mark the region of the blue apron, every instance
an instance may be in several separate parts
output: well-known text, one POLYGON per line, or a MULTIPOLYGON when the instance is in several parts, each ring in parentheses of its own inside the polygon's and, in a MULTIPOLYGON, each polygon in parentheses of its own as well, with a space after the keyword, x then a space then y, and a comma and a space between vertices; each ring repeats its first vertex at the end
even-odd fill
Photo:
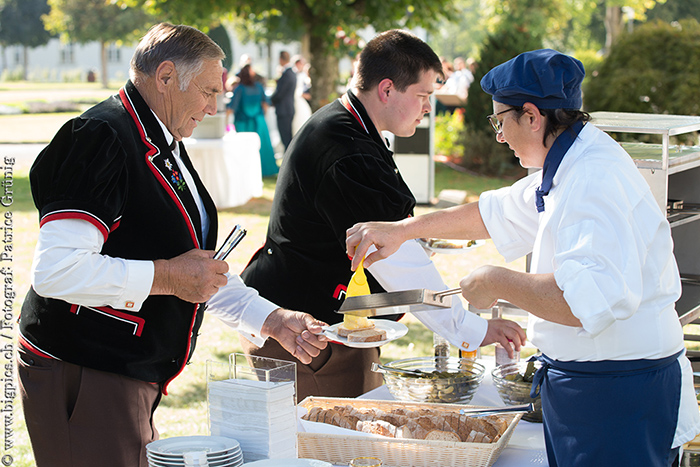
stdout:
POLYGON ((677 361, 680 353, 657 360, 639 360, 580 362, 561 362, 540 354, 533 357, 542 363, 533 380, 531 396, 536 397, 541 391, 545 442, 550 467, 601 466, 667 467, 674 460, 677 450, 671 450, 677 424, 681 389, 681 369, 677 361))

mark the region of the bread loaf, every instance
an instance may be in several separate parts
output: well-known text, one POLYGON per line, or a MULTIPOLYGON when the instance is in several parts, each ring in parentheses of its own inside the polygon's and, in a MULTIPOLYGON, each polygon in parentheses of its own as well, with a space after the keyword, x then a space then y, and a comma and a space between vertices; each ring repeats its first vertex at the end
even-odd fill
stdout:
POLYGON ((314 406, 302 419, 329 424, 358 431, 396 438, 427 440, 434 440, 488 443, 497 441, 508 427, 508 422, 499 416, 473 417, 453 412, 429 409, 422 409, 414 411, 403 408, 397 408, 387 412, 377 409, 367 409, 357 408, 351 405, 346 405, 325 409, 314 406))

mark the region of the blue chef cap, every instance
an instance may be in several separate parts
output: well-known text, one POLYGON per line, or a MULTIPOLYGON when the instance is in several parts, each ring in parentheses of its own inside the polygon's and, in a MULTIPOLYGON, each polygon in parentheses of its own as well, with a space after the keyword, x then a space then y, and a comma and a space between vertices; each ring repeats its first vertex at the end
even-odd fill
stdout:
POLYGON ((512 106, 521 106, 526 102, 530 102, 543 109, 580 109, 582 105, 581 83, 585 75, 584 67, 579 60, 551 49, 541 49, 523 53, 508 61, 491 69, 481 80, 481 86, 484 91, 493 96, 493 100, 512 106))

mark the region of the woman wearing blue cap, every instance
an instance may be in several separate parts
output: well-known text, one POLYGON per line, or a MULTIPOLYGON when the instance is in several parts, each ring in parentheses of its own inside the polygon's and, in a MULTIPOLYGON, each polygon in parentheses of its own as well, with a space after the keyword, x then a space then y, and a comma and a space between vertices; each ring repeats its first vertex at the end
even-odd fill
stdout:
POLYGON ((674 305, 682 290, 675 260, 670 226, 632 160, 612 138, 589 123, 589 115, 582 111, 581 83, 585 73, 580 60, 546 48, 524 53, 492 69, 481 81, 482 88, 493 97, 493 114, 488 117, 499 142, 508 144, 525 168, 543 168, 508 187, 483 193, 477 202, 393 223, 364 223, 348 229, 347 252, 355 257, 353 268, 373 244, 378 250, 365 257, 364 266, 391 255, 403 241, 423 237, 474 239, 491 238, 501 254, 510 262, 531 252, 532 260, 529 274, 495 266, 482 266, 461 280, 462 295, 477 308, 488 308, 501 298, 529 312, 528 337, 543 353, 533 392, 541 390, 546 444, 549 466, 678 466, 679 447, 700 432, 700 418, 693 390, 691 365, 685 355, 682 330, 674 305))

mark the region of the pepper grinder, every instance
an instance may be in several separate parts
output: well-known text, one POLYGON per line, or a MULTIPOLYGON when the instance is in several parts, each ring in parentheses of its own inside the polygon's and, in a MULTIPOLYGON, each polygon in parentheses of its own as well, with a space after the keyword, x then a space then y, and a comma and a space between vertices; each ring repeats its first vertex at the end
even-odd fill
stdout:
POLYGON ((433 342, 435 361, 435 369, 438 371, 446 371, 449 365, 447 365, 450 352, 450 345, 448 341, 437 333, 433 333, 433 342))

